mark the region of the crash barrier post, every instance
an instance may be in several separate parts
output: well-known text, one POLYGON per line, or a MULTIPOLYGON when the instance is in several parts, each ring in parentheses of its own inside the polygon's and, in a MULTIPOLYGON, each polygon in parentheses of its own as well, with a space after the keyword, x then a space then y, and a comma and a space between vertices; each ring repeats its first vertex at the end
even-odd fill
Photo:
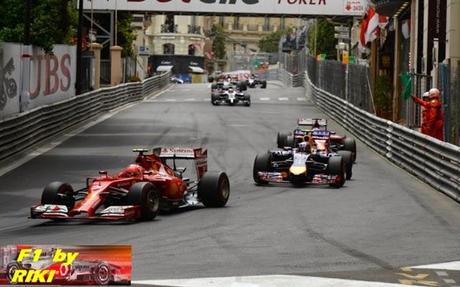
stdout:
POLYGON ((389 160, 443 193, 460 202, 460 147, 449 143, 443 142, 387 120, 378 117, 314 85, 306 71, 304 84, 307 94, 319 108, 323 110, 326 114, 348 130, 364 143, 389 160))
POLYGON ((113 109, 124 105, 128 103, 139 101, 169 84, 170 73, 165 73, 160 75, 149 78, 141 82, 121 84, 115 87, 104 88, 82 94, 66 100, 52 104, 43 106, 11 117, 0 121, 0 161, 4 160, 53 136, 72 126, 100 115, 113 109))

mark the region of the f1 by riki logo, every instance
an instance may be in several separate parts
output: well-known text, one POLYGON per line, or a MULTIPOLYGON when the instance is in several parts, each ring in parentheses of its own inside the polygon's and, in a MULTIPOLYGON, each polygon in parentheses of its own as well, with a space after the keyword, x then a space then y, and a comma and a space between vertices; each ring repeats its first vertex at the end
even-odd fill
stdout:
MULTIPOLYGON (((215 3, 222 4, 235 4, 239 1, 238 0, 198 0, 201 2, 207 4, 217 4, 215 3)), ((259 0, 240 0, 240 2, 250 5, 259 3, 259 0)), ((174 0, 156 0, 156 1, 161 3, 165 3, 173 1, 174 0)), ((128 0, 128 2, 143 2, 146 0, 128 0)), ((182 2, 187 3, 191 3, 191 0, 182 0, 182 2)))
POLYGON ((16 268, 12 270, 12 274, 10 274, 10 283, 52 283, 52 282, 58 272, 60 276, 64 269, 68 271, 71 265, 78 256, 79 252, 65 252, 59 248, 55 250, 51 256, 39 248, 34 249, 28 248, 26 249, 21 249, 16 260, 16 268), (35 269, 30 269, 24 266, 42 265, 42 261, 46 261, 47 263, 45 268, 35 269))

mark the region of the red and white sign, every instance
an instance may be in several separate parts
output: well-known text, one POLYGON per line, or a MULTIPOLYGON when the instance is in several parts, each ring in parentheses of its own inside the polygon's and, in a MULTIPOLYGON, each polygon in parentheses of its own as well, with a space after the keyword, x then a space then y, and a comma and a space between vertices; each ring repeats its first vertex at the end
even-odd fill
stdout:
MULTIPOLYGON (((106 1, 93 1, 93 8, 97 10, 116 10, 139 11, 190 13, 252 14, 304 15, 340 15, 359 16, 363 14, 367 5, 368 0, 108 0, 106 1)), ((91 0, 84 1, 84 9, 91 10, 91 0)))

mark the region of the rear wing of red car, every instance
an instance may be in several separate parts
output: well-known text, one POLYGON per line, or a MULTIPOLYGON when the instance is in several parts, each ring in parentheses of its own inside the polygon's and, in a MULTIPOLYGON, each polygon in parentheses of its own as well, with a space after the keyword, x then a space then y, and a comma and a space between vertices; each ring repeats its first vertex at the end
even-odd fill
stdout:
POLYGON ((314 128, 327 129, 327 119, 313 118, 299 118, 297 122, 298 126, 309 127, 314 128))
POLYGON ((201 178, 207 171, 207 150, 200 147, 162 147, 159 151, 159 157, 163 159, 186 159, 186 160, 190 159, 195 161, 196 170, 198 178, 201 178))

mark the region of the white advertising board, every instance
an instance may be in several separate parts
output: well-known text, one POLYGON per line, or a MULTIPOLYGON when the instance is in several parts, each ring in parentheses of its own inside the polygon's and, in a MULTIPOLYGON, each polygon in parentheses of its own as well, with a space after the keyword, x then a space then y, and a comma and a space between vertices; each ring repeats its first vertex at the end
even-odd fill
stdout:
MULTIPOLYGON (((235 14, 268 15, 266 14, 289 15, 333 15, 358 16, 363 14, 367 5, 367 0, 93 0, 93 9, 100 10, 119 10, 136 11, 159 12, 188 13, 235 14)), ((91 0, 84 0, 84 10, 91 10, 91 0)))
POLYGON ((54 45, 53 54, 46 54, 42 49, 36 48, 33 49, 32 57, 30 63, 30 80, 29 101, 27 107, 29 109, 64 100, 69 98, 75 96, 76 62, 76 46, 54 45))
POLYGON ((20 108, 20 104, 19 100, 20 96, 21 58, 21 50, 19 44, 7 43, 0 43, 0 119, 4 118, 10 115, 18 113, 20 108))

